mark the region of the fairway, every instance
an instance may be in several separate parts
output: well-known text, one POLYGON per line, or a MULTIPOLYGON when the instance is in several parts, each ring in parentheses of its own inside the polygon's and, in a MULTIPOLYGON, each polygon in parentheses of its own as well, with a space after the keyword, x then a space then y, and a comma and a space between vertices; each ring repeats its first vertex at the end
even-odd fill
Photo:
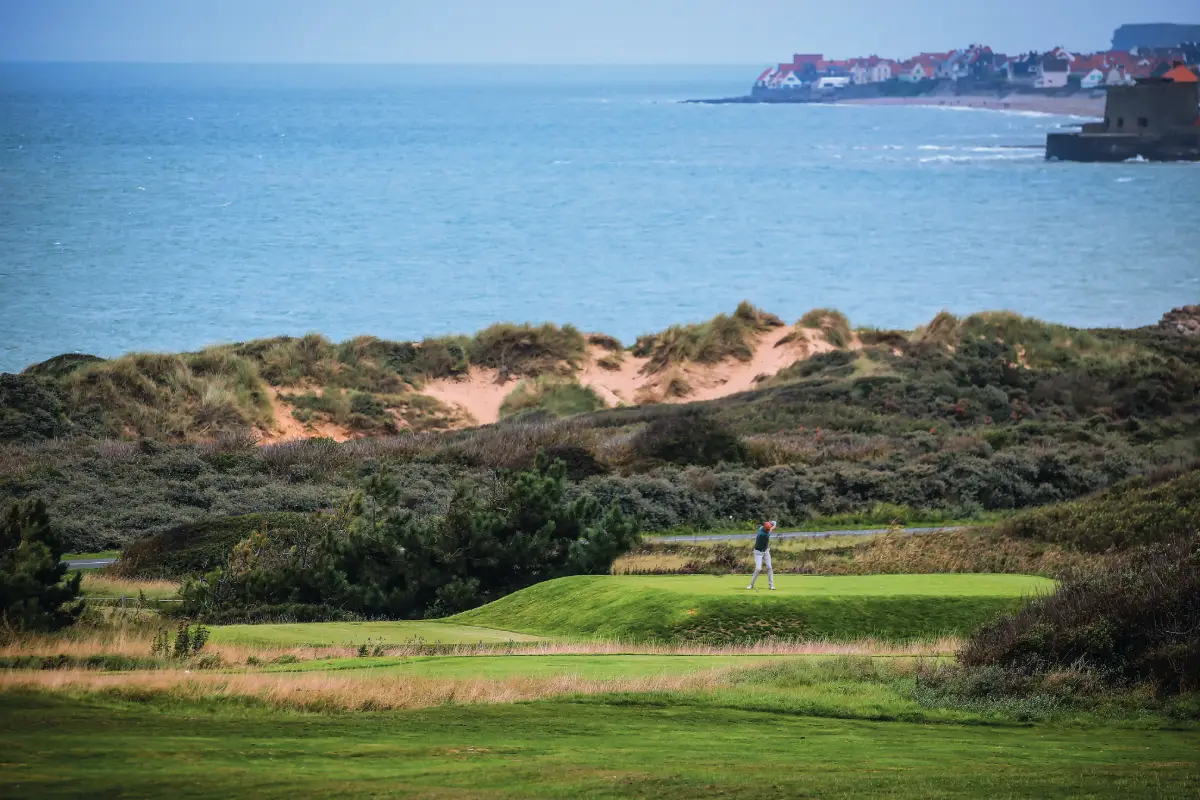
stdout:
POLYGON ((538 641, 545 637, 491 628, 427 621, 392 621, 388 622, 352 622, 272 624, 216 626, 211 629, 211 641, 218 644, 247 644, 284 647, 305 646, 319 647, 363 644, 369 640, 386 645, 398 645, 418 643, 431 644, 502 644, 510 641, 519 642, 538 641))
POLYGON ((247 706, 9 694, 0 705, 0 746, 6 754, 0 793, 9 798, 81 797, 266 798, 434 797, 557 798, 719 797, 724 798, 809 797, 985 798, 1115 796, 1126 798, 1196 796, 1200 737, 1194 730, 1135 730, 1105 727, 926 724, 823 718, 731 708, 682 697, 666 705, 659 699, 547 701, 510 705, 435 708, 413 713, 299 714, 247 706))
POLYGON ((586 679, 636 678, 658 675, 683 674, 713 669, 760 666, 769 662, 812 657, 765 656, 616 655, 507 655, 503 656, 438 656, 329 659, 268 667, 268 672, 302 672, 364 670, 373 675, 403 676, 407 675, 434 678, 505 678, 515 676, 575 676, 586 679))
POLYGON ((1054 581, 1036 576, 1004 574, 939 574, 836 576, 780 575, 776 577, 776 591, 769 592, 766 575, 760 576, 755 592, 747 591, 748 575, 702 576, 613 576, 607 579, 630 590, 647 589, 662 590, 692 595, 715 596, 767 595, 772 596, 892 596, 1017 597, 1053 591, 1054 581))
POLYGON ((449 619, 454 622, 545 635, 637 641, 684 641, 720 645, 752 642, 766 638, 847 640, 867 638, 901 641, 967 634, 999 613, 1014 610, 1036 593, 1053 591, 1053 581, 1024 575, 939 574, 935 575, 882 575, 825 577, 790 575, 777 577, 777 591, 745 589, 747 576, 578 576, 545 582, 449 619))

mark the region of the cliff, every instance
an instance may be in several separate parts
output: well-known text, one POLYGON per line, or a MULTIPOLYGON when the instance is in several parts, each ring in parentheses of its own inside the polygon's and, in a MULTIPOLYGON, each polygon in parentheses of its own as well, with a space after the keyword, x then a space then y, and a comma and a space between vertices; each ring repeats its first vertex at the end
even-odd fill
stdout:
POLYGON ((1160 23, 1156 24, 1131 24, 1123 25, 1114 32, 1112 43, 1112 50, 1128 51, 1133 49, 1146 47, 1150 48, 1173 47, 1185 42, 1200 42, 1200 25, 1160 23))

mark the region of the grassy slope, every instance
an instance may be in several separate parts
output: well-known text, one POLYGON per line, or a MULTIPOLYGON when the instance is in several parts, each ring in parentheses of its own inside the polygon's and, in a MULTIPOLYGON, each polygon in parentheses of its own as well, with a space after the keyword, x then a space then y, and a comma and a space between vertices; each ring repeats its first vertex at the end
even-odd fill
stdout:
POLYGON ((0 706, 0 746, 6 754, 0 793, 12 798, 77 796, 322 798, 439 796, 534 797, 947 797, 1188 796, 1196 791, 1200 735, 1192 731, 941 725, 814 718, 725 707, 718 702, 661 702, 668 698, 438 708, 420 712, 323 715, 272 712, 257 706, 115 701, 8 694, 0 706))
POLYGON ((536 641, 541 637, 487 627, 480 627, 421 621, 399 621, 395 622, 350 622, 238 625, 212 627, 212 639, 213 643, 254 644, 281 646, 331 646, 363 643, 370 640, 392 645, 397 645, 419 641, 431 644, 503 643, 510 641, 536 641))
POLYGON ((907 639, 968 632, 996 614, 1020 605, 1022 595, 1049 588, 1053 583, 1037 577, 1003 575, 890 575, 823 578, 780 576, 778 592, 745 592, 745 576, 581 576, 542 583, 475 610, 452 617, 452 621, 549 635, 590 636, 636 640, 696 640, 723 644, 765 637, 852 639, 873 636, 889 639, 907 639))

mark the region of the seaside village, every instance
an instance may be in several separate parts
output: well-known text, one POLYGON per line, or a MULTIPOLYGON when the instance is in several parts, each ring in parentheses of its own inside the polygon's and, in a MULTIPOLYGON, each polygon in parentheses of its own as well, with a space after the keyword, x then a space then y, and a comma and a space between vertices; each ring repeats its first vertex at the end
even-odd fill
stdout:
POLYGON ((975 90, 1064 92, 1095 90, 1117 85, 1129 85, 1143 78, 1168 77, 1179 83, 1200 81, 1200 44, 1195 43, 1166 48, 1137 48, 1127 51, 1112 50, 1087 54, 1070 52, 1060 47, 1045 53, 1032 52, 1016 55, 996 52, 983 44, 943 53, 924 53, 904 61, 876 56, 829 61, 822 54, 796 54, 791 61, 763 71, 755 85, 755 93, 834 91, 868 96, 876 94, 911 94, 949 81, 975 90))

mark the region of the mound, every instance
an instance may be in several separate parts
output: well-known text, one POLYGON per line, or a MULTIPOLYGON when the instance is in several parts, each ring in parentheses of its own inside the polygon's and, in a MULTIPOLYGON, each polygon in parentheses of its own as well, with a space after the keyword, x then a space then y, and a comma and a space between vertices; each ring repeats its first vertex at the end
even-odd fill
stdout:
POLYGON ((1053 581, 1025 575, 966 575, 888 575, 837 577, 780 577, 778 591, 746 592, 746 576, 577 576, 541 583, 482 607, 451 617, 449 621, 544 635, 596 637, 634 641, 689 641, 723 645, 770 638, 847 640, 872 637, 895 641, 968 633, 1000 613, 1020 608, 1025 597, 1052 589, 1053 581))

